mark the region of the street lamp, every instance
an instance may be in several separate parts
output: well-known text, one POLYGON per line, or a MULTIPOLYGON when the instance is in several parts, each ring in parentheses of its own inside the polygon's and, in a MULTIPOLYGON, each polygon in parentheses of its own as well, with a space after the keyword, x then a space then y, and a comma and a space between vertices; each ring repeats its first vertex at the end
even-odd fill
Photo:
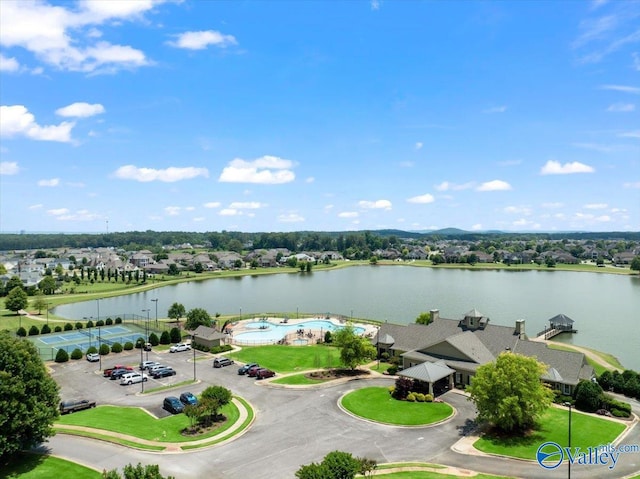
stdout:
POLYGON ((100 303, 100 298, 98 298, 97 300, 96 298, 97 304, 97 321, 101 320, 100 319, 100 311, 99 307, 100 303))
POLYGON ((99 365, 99 370, 102 370, 101 363, 101 356, 100 352, 101 340, 101 330, 99 325, 98 328, 98 347, 99 365))
MULTIPOLYGON (((571 434, 572 412, 572 406, 570 402, 566 402, 563 404, 569 408, 568 436, 568 448, 570 452, 571 446, 571 434)), ((568 460, 568 479, 572 478, 571 477, 571 460, 568 460)))
POLYGON ((155 316, 156 330, 158 327, 158 300, 157 298, 155 299, 151 299, 151 301, 155 303, 155 316))
MULTIPOLYGON (((140 356, 141 354, 140 364, 142 367, 143 363, 143 355, 144 343, 140 345, 140 356)), ((142 369, 141 372, 142 376, 143 375, 141 383, 141 393, 144 393, 144 369, 142 369)))
POLYGON ((242 320, 242 309, 240 306, 240 320, 242 320))
POLYGON ((47 324, 48 326, 49 313, 49 309, 50 303, 47 302, 46 305, 47 310, 46 313, 46 318, 47 324))
POLYGON ((196 380, 196 352, 195 345, 196 333, 192 334, 191 346, 193 351, 193 371, 194 383, 196 380))
MULTIPOLYGON (((142 312, 146 312, 147 316, 145 326, 145 341, 143 345, 143 349, 147 350, 147 342, 149 342, 149 339, 148 326, 150 309, 143 309, 142 312)), ((147 352, 147 361, 148 359, 148 350, 147 352)))

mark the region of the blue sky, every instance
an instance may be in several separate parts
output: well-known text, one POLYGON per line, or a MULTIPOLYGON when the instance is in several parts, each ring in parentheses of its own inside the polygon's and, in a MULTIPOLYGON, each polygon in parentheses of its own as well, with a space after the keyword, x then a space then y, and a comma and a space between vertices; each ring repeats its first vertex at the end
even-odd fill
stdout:
POLYGON ((337 231, 388 228, 415 230, 456 227, 468 230, 537 231, 640 231, 640 2, 634 1, 289 1, 1 1, 0 6, 0 232, 94 232, 143 230, 222 231, 337 231))

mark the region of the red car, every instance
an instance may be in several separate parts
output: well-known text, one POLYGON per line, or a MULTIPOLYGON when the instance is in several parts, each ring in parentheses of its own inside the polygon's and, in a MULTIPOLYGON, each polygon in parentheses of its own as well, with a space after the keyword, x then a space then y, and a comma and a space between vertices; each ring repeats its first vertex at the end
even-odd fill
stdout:
POLYGON ((254 366, 247 371, 247 376, 252 377, 256 377, 259 369, 264 369, 259 366, 254 366))
POLYGON ((275 376, 275 372, 271 370, 264 368, 260 369, 259 368, 256 375, 256 379, 263 379, 273 377, 275 376))
POLYGON ((128 366, 122 365, 115 365, 114 367, 106 369, 103 372, 103 376, 106 377, 110 377, 112 373, 113 372, 118 369, 125 369, 133 372, 133 368, 128 366))

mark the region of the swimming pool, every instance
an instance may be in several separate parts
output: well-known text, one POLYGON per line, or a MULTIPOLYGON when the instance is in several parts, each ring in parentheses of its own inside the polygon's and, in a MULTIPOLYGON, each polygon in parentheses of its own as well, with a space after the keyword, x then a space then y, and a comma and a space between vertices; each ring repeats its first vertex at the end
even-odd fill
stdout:
MULTIPOLYGON (((322 337, 326 331, 334 332, 343 327, 326 320, 311 320, 298 323, 281 323, 279 324, 267 321, 255 321, 244 324, 244 327, 253 331, 240 332, 233 335, 235 342, 239 344, 271 344, 276 343, 290 335, 295 335, 300 331, 303 338, 306 334, 318 334, 322 337)), ((362 327, 353 327, 355 334, 362 334, 367 330, 362 327)))

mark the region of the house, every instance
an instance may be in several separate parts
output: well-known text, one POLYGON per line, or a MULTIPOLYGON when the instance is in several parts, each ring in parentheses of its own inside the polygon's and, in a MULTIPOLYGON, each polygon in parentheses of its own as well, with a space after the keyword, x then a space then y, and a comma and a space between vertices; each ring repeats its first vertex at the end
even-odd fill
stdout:
POLYGON ((200 325, 192 334, 192 341, 196 344, 208 347, 208 348, 217 347, 224 345, 228 336, 227 334, 221 333, 212 328, 206 326, 200 325))
POLYGON ((490 319, 474 309, 465 314, 461 320, 441 318, 438 310, 431 310, 432 323, 425 325, 418 324, 400 325, 386 323, 381 325, 372 342, 377 348, 379 353, 387 352, 391 355, 400 357, 403 370, 400 374, 415 377, 422 376, 431 378, 430 389, 468 385, 479 366, 494 361, 500 353, 510 351, 535 358, 548 366, 547 373, 541 379, 568 396, 581 379, 591 379, 594 375, 593 368, 587 364, 585 356, 581 353, 549 349, 543 342, 529 341, 525 335, 525 320, 517 320, 514 327, 495 325, 490 323, 490 319), (437 368, 423 363, 439 364, 437 368), (422 368, 413 369, 422 364, 422 368))

